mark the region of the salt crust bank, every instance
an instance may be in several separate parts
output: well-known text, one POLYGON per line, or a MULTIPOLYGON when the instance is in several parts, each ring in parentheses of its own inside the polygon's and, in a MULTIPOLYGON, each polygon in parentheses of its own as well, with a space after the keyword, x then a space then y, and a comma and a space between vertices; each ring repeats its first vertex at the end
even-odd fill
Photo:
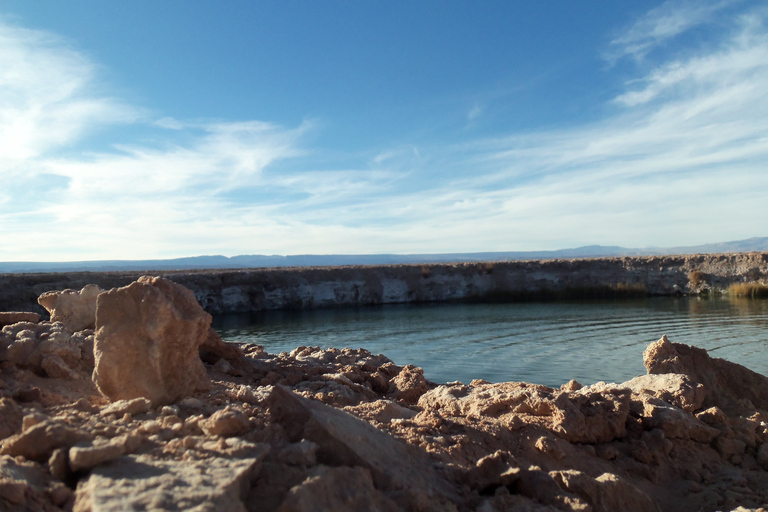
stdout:
MULTIPOLYGON (((326 267, 236 270, 159 271, 153 272, 190 289, 207 312, 217 314, 283 309, 303 309, 385 304, 451 301, 512 301, 516 300, 651 295, 706 294, 723 292, 733 283, 757 281, 768 277, 768 253, 741 253, 734 254, 637 257, 417 265, 326 267)), ((36 311, 46 313, 37 303, 37 297, 48 290, 79 289, 91 282, 105 289, 129 285, 145 272, 104 272, 13 274, 0 275, 0 311, 36 311)))

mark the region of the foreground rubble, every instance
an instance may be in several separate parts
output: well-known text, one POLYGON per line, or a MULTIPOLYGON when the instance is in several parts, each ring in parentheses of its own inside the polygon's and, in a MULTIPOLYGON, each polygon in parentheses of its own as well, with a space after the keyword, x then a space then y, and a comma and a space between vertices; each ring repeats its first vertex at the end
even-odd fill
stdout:
POLYGON ((36 322, 33 316, 1 328, 0 343, 0 511, 222 510, 447 511, 700 511, 756 509, 768 503, 768 379, 736 364, 709 357, 703 350, 670 342, 666 337, 650 345, 643 355, 649 374, 624 382, 582 386, 572 380, 558 389, 527 383, 478 381, 437 385, 426 380, 420 368, 399 365, 364 350, 300 347, 289 353, 267 354, 261 346, 225 344, 209 327, 210 319, 181 286, 159 278, 143 278, 133 285, 94 295, 94 289, 47 294, 41 302, 58 305, 57 321, 36 322))

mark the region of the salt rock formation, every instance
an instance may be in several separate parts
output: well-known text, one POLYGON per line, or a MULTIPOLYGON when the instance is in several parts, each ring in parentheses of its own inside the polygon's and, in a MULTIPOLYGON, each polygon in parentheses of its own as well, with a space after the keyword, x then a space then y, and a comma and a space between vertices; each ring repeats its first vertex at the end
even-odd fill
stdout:
POLYGON ((30 312, 0 312, 0 327, 8 325, 12 325, 16 323, 23 322, 38 323, 40 320, 40 316, 38 313, 30 312))
POLYGON ((191 291, 164 278, 144 276, 128 286, 111 290, 98 296, 96 311, 95 364, 93 380, 104 395, 112 401, 145 397, 155 406, 174 402, 209 386, 208 378, 198 354, 198 348, 208 337, 211 318, 197 302, 191 291))
POLYGON ((93 354, 93 331, 86 330, 75 333, 68 331, 62 322, 46 322, 37 323, 21 322, 3 327, 0 333, 0 361, 7 361, 20 368, 30 370, 37 374, 59 379, 76 380, 81 378, 76 371, 92 371, 94 363, 93 354))
POLYGON ((758 374, 740 365, 718 358, 711 358, 706 350, 696 347, 670 342, 665 335, 658 341, 649 345, 643 354, 644 362, 649 374, 682 374, 701 384, 706 391, 702 406, 706 408, 716 406, 730 413, 757 408, 768 411, 768 377, 758 374))
POLYGON ((51 291, 41 294, 37 302, 51 314, 51 322, 61 321, 67 329, 73 332, 94 328, 97 297, 103 291, 98 285, 88 284, 79 291, 68 289, 61 291, 51 291))

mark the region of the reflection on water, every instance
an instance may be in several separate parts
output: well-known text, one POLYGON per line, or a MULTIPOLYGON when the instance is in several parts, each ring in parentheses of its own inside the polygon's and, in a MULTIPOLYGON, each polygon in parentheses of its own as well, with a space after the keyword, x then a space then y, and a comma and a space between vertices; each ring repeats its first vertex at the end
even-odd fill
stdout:
POLYGON ((398 364, 412 364, 423 367, 427 378, 436 382, 467 381, 477 378, 494 382, 525 381, 557 386, 573 378, 586 385, 600 380, 620 382, 645 373, 641 355, 647 344, 667 334, 670 340, 707 349, 713 357, 721 357, 744 365, 759 373, 768 374, 768 300, 690 299, 653 298, 636 300, 511 304, 451 304, 401 305, 351 309, 268 312, 217 317, 213 324, 225 340, 261 344, 272 354, 302 346, 365 348, 374 353, 383 353, 398 364))

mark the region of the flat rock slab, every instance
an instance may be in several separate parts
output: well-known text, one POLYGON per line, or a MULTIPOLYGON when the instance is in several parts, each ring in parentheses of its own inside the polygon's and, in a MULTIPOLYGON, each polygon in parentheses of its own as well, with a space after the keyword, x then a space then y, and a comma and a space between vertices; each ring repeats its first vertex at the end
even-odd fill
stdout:
POLYGON ((38 313, 30 312, 0 312, 0 327, 11 325, 21 322, 39 323, 41 317, 38 313))
POLYGON ((369 470, 376 488, 385 491, 412 491, 438 498, 447 498, 449 502, 456 500, 453 489, 436 469, 428 455, 414 447, 394 438, 346 412, 303 397, 282 386, 276 386, 268 398, 267 403, 273 416, 283 427, 294 442, 306 439, 318 445, 317 462, 331 466, 359 466, 369 470))
POLYGON ((211 512, 246 512, 243 499, 251 482, 259 474, 262 460, 269 450, 269 446, 262 443, 250 457, 239 459, 216 457, 195 461, 175 461, 157 460, 145 455, 135 456, 123 456, 108 464, 95 468, 85 482, 81 482, 78 486, 74 512, 114 512, 151 510, 156 511, 169 511, 192 510, 211 512))

